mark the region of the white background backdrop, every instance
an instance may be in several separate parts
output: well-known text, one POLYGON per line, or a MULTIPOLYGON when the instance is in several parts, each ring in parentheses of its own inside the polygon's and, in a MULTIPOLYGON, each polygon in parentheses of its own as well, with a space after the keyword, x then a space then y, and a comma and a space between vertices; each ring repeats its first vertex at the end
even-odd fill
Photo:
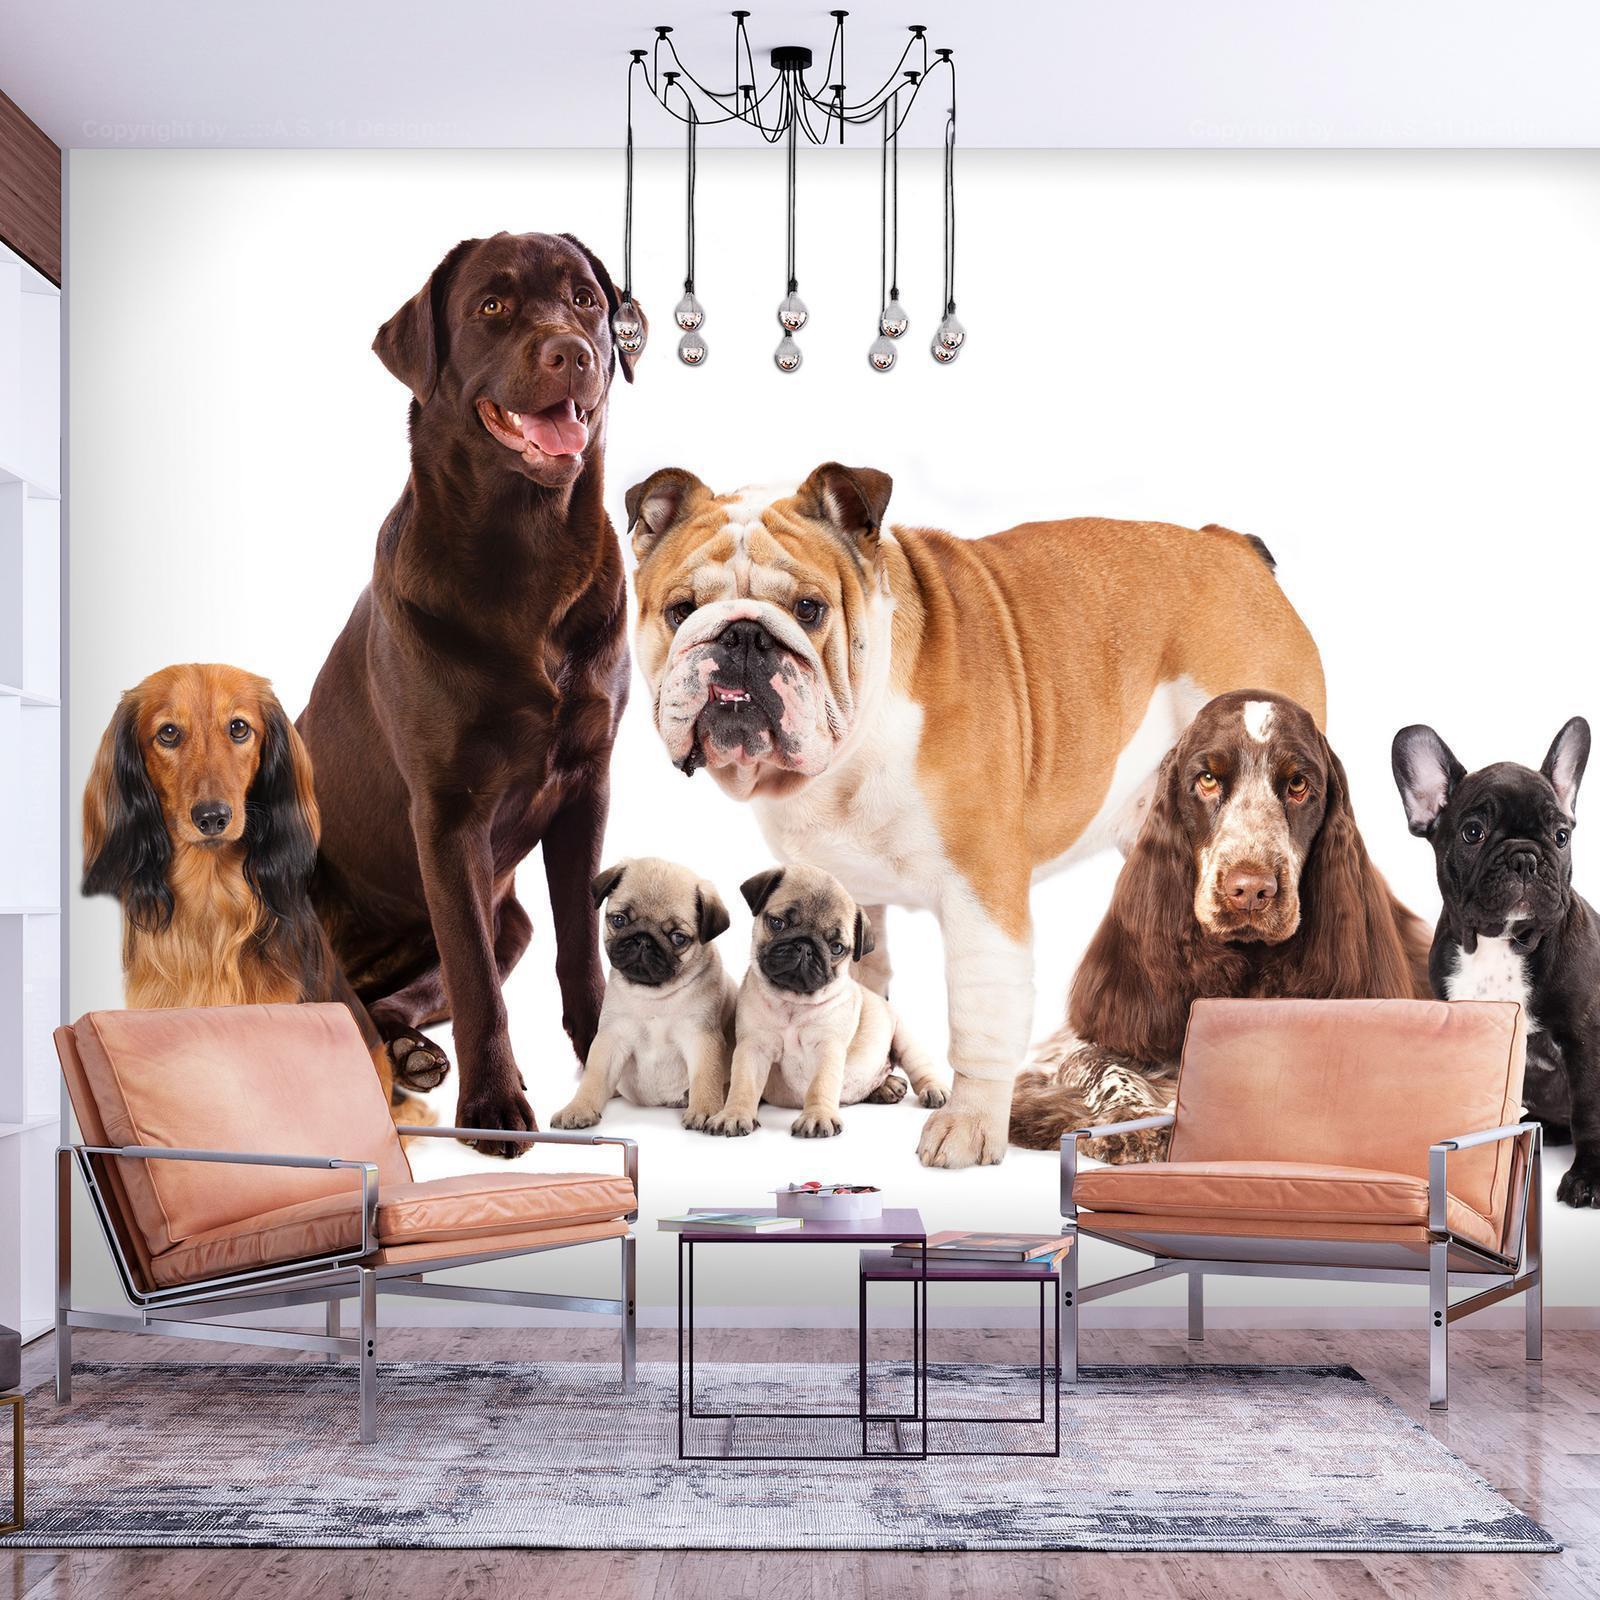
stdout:
MULTIPOLYGON (((1368 846, 1405 898, 1431 920, 1438 908, 1429 848, 1408 836, 1387 765, 1396 727, 1431 720, 1469 766, 1509 757, 1536 764, 1566 716, 1600 717, 1594 629, 1600 162, 1594 155, 1387 153, 981 153, 962 158, 959 301, 970 342, 954 367, 937 370, 926 352, 939 301, 936 157, 903 164, 901 287, 913 320, 897 370, 876 376, 864 362, 877 303, 877 157, 838 151, 802 154, 800 276, 813 316, 797 377, 771 367, 782 274, 782 170, 765 152, 701 159, 698 285, 712 357, 700 372, 679 367, 670 315, 682 274, 681 159, 640 156, 636 289, 656 328, 636 385, 613 390, 607 500, 619 525, 625 487, 661 465, 687 465, 718 489, 798 476, 829 457, 886 469, 897 481, 890 517, 980 535, 1028 518, 1090 514, 1222 523, 1263 536, 1323 652, 1330 693, 1329 735, 1347 763, 1368 846)), ((405 393, 368 351, 373 333, 459 238, 504 228, 576 231, 620 273, 620 156, 595 153, 77 152, 70 160, 72 683, 71 783, 77 792, 119 691, 168 661, 221 658, 269 675, 293 714, 370 570, 374 536, 406 475, 405 393)), ((939 1226, 1055 1227, 1053 1158, 1014 1150, 998 1171, 926 1173, 913 1158, 921 1113, 908 1105, 848 1110, 845 1136, 827 1146, 791 1142, 782 1116, 747 1141, 712 1141, 615 1101, 602 1127, 644 1142, 643 1300, 671 1303, 671 1250, 651 1219, 696 1203, 755 1204, 772 1184, 810 1175, 874 1180, 939 1226)), ((701 776, 688 782, 668 766, 637 691, 616 752, 608 854, 669 853, 714 877, 735 915, 723 957, 741 971, 750 929, 736 886, 768 859, 751 816, 701 776)), ((523 869, 536 942, 507 986, 514 1039, 541 1121, 569 1098, 576 1067, 560 1029, 539 863, 523 869)), ((1055 1025, 1072 965, 1103 910, 1117 862, 1103 857, 1037 890, 1038 1034, 1055 1025)), ((843 1262, 765 1250, 706 1276, 707 1301, 841 1311, 854 1300, 843 1262)), ((894 915, 895 999, 936 1051, 945 1046, 940 951, 931 921, 894 915)), ((120 1004, 117 910, 103 899, 78 905, 73 935, 72 1012, 120 1004)), ((1559 1212, 1548 1228, 1552 1301, 1593 1306, 1600 1216, 1559 1212)), ((1385 1289, 1243 1282, 1214 1291, 1265 1318, 1310 1301, 1380 1307, 1385 1289)), ((1577 834, 1578 884, 1600 898, 1600 837, 1577 834)), ((478 1159, 449 1146, 427 1154, 427 1172, 478 1159)))

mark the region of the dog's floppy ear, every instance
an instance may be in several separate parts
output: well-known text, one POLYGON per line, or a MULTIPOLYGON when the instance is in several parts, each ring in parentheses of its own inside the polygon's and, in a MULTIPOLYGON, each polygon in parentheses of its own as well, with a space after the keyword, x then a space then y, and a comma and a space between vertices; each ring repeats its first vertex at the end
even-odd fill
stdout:
POLYGON ((701 943, 710 943, 730 927, 730 916, 720 897, 710 884, 703 882, 697 886, 696 899, 697 934, 701 943))
POLYGON ((1191 1000, 1190 954, 1199 936, 1193 910, 1197 871, 1193 848, 1180 820, 1177 750, 1164 757, 1147 817, 1116 881, 1109 906, 1079 964, 1070 988, 1068 1020, 1076 1036, 1142 1062, 1173 1059, 1181 1045, 1191 1000))
POLYGON ((174 901, 167 879, 173 849, 161 804, 144 764, 139 733, 139 702, 135 691, 123 695, 117 711, 102 737, 85 791, 83 811, 84 861, 82 892, 86 895, 109 894, 119 898, 129 922, 144 932, 164 929, 173 915, 174 901))
POLYGON ((628 862, 624 862, 605 868, 591 881, 590 889, 595 908, 598 909, 615 891, 625 872, 628 862))
POLYGON ((709 496, 710 491, 700 479, 684 468, 668 467, 657 471, 628 490, 624 499, 632 546, 637 560, 642 564, 664 537, 701 498, 709 496))
POLYGON ((309 753, 275 696, 264 695, 262 747, 257 770, 246 797, 245 848, 244 872, 263 903, 280 916, 292 914, 303 904, 315 864, 320 833, 320 815, 315 797, 309 753))
POLYGON ((1590 748, 1590 727, 1583 717, 1574 717, 1565 724, 1554 740, 1540 770, 1555 790, 1558 801, 1569 815, 1574 814, 1576 797, 1585 770, 1590 748))
POLYGON ((1411 997, 1416 987, 1399 924, 1409 916, 1398 903, 1370 860, 1354 818, 1344 766, 1323 738, 1323 752, 1327 765, 1327 789, 1322 820, 1298 878, 1302 919, 1284 969, 1294 975, 1282 992, 1313 998, 1411 997))
POLYGON ((876 949, 872 925, 865 912, 857 908, 855 919, 852 959, 858 963, 876 949))
POLYGON ((783 879, 785 868, 777 867, 755 874, 741 884, 741 892, 752 913, 758 916, 783 879))
POLYGON ((871 467, 851 468, 832 461, 816 468, 801 486, 796 498, 802 511, 828 524, 859 554, 870 559, 877 552, 879 536, 892 490, 892 477, 871 467))
POLYGON ((1420 837, 1427 837, 1466 770, 1432 728, 1425 725, 1411 725, 1399 731, 1394 738, 1391 755, 1393 774, 1403 801, 1410 831, 1420 837))
POLYGON ((446 356, 444 301, 457 266, 465 253, 480 241, 471 239, 461 241, 448 253, 430 275, 423 287, 380 327, 371 347, 388 370, 410 389, 419 404, 425 405, 436 387, 439 369, 446 356))
MULTIPOLYGON (((612 319, 618 310, 621 298, 607 269, 598 256, 573 234, 564 232, 560 237, 575 248, 584 256, 603 292, 607 307, 607 325, 611 338, 615 357, 620 362, 625 381, 634 382, 634 368, 643 345, 631 352, 624 350, 616 340, 612 325, 612 319)), ((648 338, 648 323, 643 311, 634 300, 644 335, 648 338)))

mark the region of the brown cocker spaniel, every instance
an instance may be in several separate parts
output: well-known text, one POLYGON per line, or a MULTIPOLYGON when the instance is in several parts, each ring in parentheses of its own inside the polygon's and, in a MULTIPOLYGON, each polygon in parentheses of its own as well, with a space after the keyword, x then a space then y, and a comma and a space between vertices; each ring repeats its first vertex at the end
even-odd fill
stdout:
MULTIPOLYGON (((1151 809, 1072 984, 1066 1025, 1036 1053, 1041 1066, 1020 1075, 1013 1095, 1011 1139, 1026 1148, 1054 1148, 1070 1130, 1169 1110, 1190 1004, 1201 997, 1427 997, 1429 931, 1393 894, 1370 860, 1353 818, 1344 768, 1307 711, 1282 696, 1246 689, 1221 696, 1204 706, 1162 765, 1151 809)), ((1166 1130, 1087 1142, 1086 1154, 1109 1161, 1156 1159, 1165 1153, 1166 1130)))

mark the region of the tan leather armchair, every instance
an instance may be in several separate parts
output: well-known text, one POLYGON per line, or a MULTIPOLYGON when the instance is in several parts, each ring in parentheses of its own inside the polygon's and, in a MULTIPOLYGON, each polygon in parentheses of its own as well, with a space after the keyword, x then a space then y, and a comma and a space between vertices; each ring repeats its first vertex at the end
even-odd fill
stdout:
POLYGON ((1448 1328, 1463 1316, 1524 1292, 1527 1359, 1541 1357, 1540 1128, 1520 1119, 1525 1043, 1522 1009, 1513 1003, 1394 1000, 1198 1000, 1191 1009, 1172 1114, 1080 1130, 1062 1140, 1061 1206, 1066 1234, 1109 1241, 1151 1255, 1152 1267, 1085 1287, 1078 1284, 1080 1248, 1075 1244, 1063 1265, 1063 1363, 1069 1381, 1076 1381, 1078 1306, 1169 1276, 1188 1276, 1189 1338, 1202 1338, 1205 1274, 1428 1283, 1431 1406, 1447 1405, 1448 1328), (1078 1166, 1082 1140, 1162 1126, 1172 1128, 1167 1161, 1087 1169, 1078 1166), (1452 1303, 1453 1285, 1475 1291, 1452 1303))
POLYGON ((395 1126, 360 1033, 342 1004, 93 1012, 53 1035, 83 1142, 57 1151, 58 1284, 56 1338, 58 1400, 71 1400, 73 1329, 95 1328, 271 1345, 357 1359, 361 1440, 376 1437, 377 1297, 380 1293, 596 1312, 620 1318, 623 1386, 634 1381, 637 1149, 632 1140, 578 1133, 491 1134, 525 1143, 620 1147, 621 1173, 527 1171, 513 1166, 416 1183, 399 1136, 463 1137, 483 1130, 395 1126), (602 1241, 620 1244, 620 1293, 601 1299, 428 1282, 426 1273, 602 1241), (77 1169, 135 1315, 90 1311, 72 1306, 71 1173, 77 1169), (235 1326, 214 1318, 319 1303, 327 1308, 323 1334, 235 1326), (357 1332, 341 1333, 340 1302, 358 1301, 357 1332))

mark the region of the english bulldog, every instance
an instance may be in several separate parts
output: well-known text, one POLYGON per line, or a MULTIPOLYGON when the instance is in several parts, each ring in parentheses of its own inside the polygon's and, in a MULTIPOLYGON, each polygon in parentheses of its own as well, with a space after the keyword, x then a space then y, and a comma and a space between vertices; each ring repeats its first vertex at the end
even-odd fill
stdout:
MULTIPOLYGON (((925 1120, 918 1151, 925 1164, 950 1167, 1001 1161, 1013 1079, 1025 1056, 1034 1009, 1029 896, 1032 881, 1108 845, 1130 846, 1149 804, 1159 763, 1195 712, 1219 692, 1253 685, 1290 696, 1323 722, 1324 683, 1316 645, 1278 585, 1265 545, 1226 529, 1093 519, 1032 523, 980 539, 885 524, 892 480, 884 471, 824 463, 795 487, 715 493, 689 471, 667 467, 627 491, 626 504, 637 568, 636 654, 671 761, 689 775, 704 767, 729 795, 751 802, 775 856, 832 872, 881 931, 887 903, 933 910, 944 933, 953 1087, 949 1103, 925 1120)), ((878 993, 886 992, 890 965, 883 940, 857 971, 878 993)))

